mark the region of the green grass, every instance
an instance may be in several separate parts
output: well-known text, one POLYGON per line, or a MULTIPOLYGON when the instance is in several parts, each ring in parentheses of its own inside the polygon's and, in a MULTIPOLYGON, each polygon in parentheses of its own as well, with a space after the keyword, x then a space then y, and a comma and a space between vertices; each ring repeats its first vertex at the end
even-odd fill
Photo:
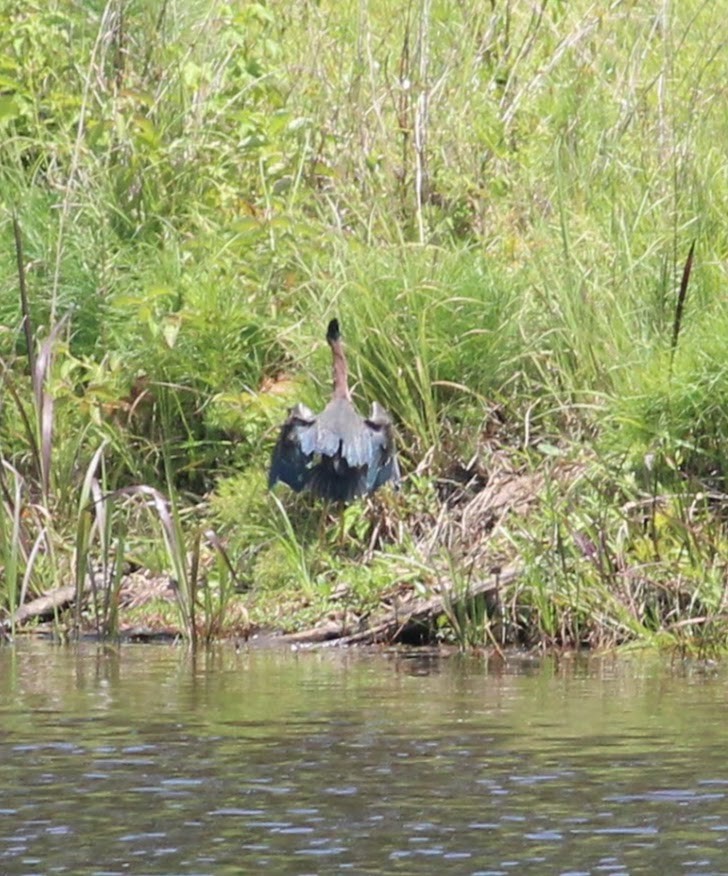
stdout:
MULTIPOLYGON (((116 549, 167 564, 183 584, 206 527, 222 533, 233 571, 218 556, 220 595, 204 606, 205 588, 183 591, 181 627, 207 637, 219 629, 234 577, 247 582, 251 619, 281 618, 274 602, 294 606, 284 624, 293 626, 324 610, 343 581, 354 609, 365 611, 398 582, 469 581, 470 569, 518 559, 527 570, 504 601, 512 640, 556 644, 667 640, 703 648, 723 643, 720 555, 723 543, 728 326, 725 308, 728 195, 723 145, 728 138, 723 96, 728 60, 721 38, 727 4, 692 1, 655 8, 621 4, 598 10, 590 3, 393 3, 172 3, 78 4, 57 0, 49 5, 6 4, 0 12, 0 183, 0 350, 6 390, 0 416, 3 492, 0 601, 10 610, 24 597, 79 577, 79 552, 101 567, 112 591, 118 584, 116 549), (406 478, 402 494, 349 510, 339 523, 307 499, 266 495, 263 474, 278 425, 294 400, 320 407, 328 395, 330 369, 323 329, 332 315, 340 317, 362 410, 375 398, 395 415, 406 478), (159 526, 110 503, 108 519, 91 518, 84 502, 102 443, 105 492, 147 487, 172 504, 167 554, 152 546, 159 526), (528 509, 469 514, 504 470, 534 486, 528 509), (27 307, 20 300, 12 215, 22 231, 27 307), (673 343, 680 277, 693 240, 696 254, 673 343), (574 532, 598 546, 599 564, 573 546, 574 532), (41 394, 33 361, 46 351, 41 394), (665 510, 669 526, 642 512, 652 506, 665 510), (571 475, 548 475, 569 460, 571 475), (211 623, 194 625, 198 606, 211 623)), ((472 630, 453 617, 454 638, 471 643, 490 628, 478 608, 472 630)), ((101 604, 98 627, 116 627, 111 604, 101 604)))

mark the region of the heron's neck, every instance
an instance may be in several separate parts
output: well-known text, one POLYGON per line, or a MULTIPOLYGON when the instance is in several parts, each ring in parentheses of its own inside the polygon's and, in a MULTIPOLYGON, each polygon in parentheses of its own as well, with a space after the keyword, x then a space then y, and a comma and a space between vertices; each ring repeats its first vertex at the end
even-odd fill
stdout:
POLYGON ((348 368, 341 340, 337 340, 330 343, 333 360, 333 397, 336 399, 350 399, 350 394, 348 384, 348 368))

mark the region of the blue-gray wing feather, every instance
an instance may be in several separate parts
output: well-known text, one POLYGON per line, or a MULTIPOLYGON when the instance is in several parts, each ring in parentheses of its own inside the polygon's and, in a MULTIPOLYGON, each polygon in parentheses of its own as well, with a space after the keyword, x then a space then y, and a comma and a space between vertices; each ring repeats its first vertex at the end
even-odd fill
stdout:
POLYGON ((296 492, 300 492, 307 487, 310 480, 314 455, 314 451, 309 449, 312 443, 311 434, 315 426, 315 415, 305 406, 299 403, 291 410, 288 418, 282 426, 277 443, 274 448, 270 465, 268 483, 270 489, 279 481, 285 483, 296 492))
POLYGON ((371 447, 371 460, 368 471, 367 484, 367 492, 373 492, 381 486, 388 482, 392 482, 395 488, 399 487, 401 476, 396 451, 394 429, 391 417, 378 403, 373 402, 370 417, 365 421, 369 432, 371 447))

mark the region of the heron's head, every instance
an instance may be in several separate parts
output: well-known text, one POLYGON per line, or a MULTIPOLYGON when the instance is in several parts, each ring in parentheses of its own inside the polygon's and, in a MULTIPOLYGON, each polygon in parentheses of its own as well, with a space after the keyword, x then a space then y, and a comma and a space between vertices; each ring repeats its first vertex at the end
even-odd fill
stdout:
POLYGON ((327 330, 326 338, 329 343, 333 343, 339 341, 341 336, 340 331, 339 323, 337 319, 332 319, 329 324, 327 330))

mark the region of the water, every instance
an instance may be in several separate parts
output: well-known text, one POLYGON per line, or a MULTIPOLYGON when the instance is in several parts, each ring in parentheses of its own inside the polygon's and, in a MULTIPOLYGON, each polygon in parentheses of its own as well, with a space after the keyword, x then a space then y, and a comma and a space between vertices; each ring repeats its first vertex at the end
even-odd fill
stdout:
POLYGON ((193 659, 184 649, 145 646, 57 648, 45 644, 0 648, 0 875, 19 874, 321 874, 728 874, 728 722, 725 717, 728 670, 691 664, 666 665, 656 660, 514 661, 506 665, 473 658, 417 658, 371 653, 243 651, 226 648, 193 659))

